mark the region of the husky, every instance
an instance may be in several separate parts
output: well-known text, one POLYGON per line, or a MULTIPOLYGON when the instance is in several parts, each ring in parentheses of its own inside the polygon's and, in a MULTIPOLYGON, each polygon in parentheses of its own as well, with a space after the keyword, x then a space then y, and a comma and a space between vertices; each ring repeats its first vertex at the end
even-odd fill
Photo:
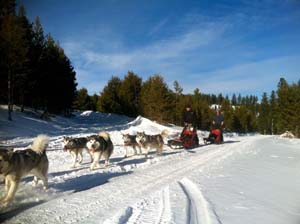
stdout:
POLYGON ((122 138, 124 142, 125 150, 126 148, 126 153, 125 157, 128 157, 128 147, 130 146, 132 147, 134 151, 134 155, 140 154, 141 152, 141 147, 136 140, 136 135, 124 134, 122 134, 122 138), (136 149, 136 148, 138 148, 138 153, 136 149))
POLYGON ((21 178, 30 174, 34 174, 34 180, 33 182, 34 186, 37 186, 39 177, 42 181, 44 190, 48 188, 48 181, 47 177, 49 164, 48 159, 46 153, 46 149, 48 145, 49 141, 49 137, 45 135, 38 135, 34 140, 31 146, 24 150, 19 150, 14 152, 13 150, 0 150, 0 174, 4 176, 5 184, 5 194, 0 200, 0 205, 6 205, 12 201, 14 197, 21 179, 21 178))
POLYGON ((102 156, 103 155, 105 159, 105 166, 106 168, 109 164, 109 159, 111 155, 113 152, 113 144, 110 137, 109 133, 105 132, 101 132, 97 135, 99 136, 94 136, 90 138, 86 145, 90 152, 93 157, 93 161, 90 167, 90 170, 93 170, 100 167, 99 162, 102 156))
POLYGON ((162 134, 152 135, 148 135, 144 133, 146 132, 137 132, 136 140, 141 147, 145 149, 145 157, 147 158, 149 150, 155 148, 156 150, 157 155, 161 155, 162 153, 164 142, 163 138, 168 136, 168 134, 167 130, 164 130, 160 133, 162 134))
POLYGON ((91 156, 91 162, 93 161, 92 156, 86 146, 87 143, 90 138, 94 136, 85 137, 81 137, 77 138, 67 137, 65 136, 63 137, 64 151, 68 151, 71 155, 73 159, 73 162, 71 168, 75 168, 77 163, 80 164, 82 163, 83 158, 82 153, 85 148, 91 156))

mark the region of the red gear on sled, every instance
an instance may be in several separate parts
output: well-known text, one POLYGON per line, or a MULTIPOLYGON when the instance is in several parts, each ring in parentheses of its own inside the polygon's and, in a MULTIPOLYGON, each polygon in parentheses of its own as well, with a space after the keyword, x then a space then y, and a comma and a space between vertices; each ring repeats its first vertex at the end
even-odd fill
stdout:
POLYGON ((183 147, 186 149, 192 148, 194 147, 196 143, 195 140, 196 136, 197 132, 196 134, 196 129, 194 128, 189 127, 185 127, 182 132, 180 138, 180 139, 182 142, 183 147))
POLYGON ((210 143, 214 143, 218 144, 222 143, 223 139, 222 141, 222 131, 219 129, 212 129, 210 132, 208 137, 206 138, 204 138, 205 145, 206 144, 210 143))
POLYGON ((212 133, 215 137, 215 143, 220 143, 221 141, 221 130, 219 129, 215 129, 211 130, 211 135, 212 133))

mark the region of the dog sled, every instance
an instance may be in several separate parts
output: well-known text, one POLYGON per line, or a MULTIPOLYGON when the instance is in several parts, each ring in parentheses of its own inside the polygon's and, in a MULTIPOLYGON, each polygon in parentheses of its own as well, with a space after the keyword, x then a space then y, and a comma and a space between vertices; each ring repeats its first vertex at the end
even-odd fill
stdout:
POLYGON ((218 144, 222 143, 222 133, 220 129, 212 129, 210 132, 208 137, 207 138, 203 138, 205 144, 218 144))
POLYGON ((179 137, 174 139, 168 140, 168 146, 173 149, 180 149, 184 148, 185 149, 189 149, 194 148, 198 146, 198 141, 196 129, 191 126, 186 126, 181 133, 179 137))

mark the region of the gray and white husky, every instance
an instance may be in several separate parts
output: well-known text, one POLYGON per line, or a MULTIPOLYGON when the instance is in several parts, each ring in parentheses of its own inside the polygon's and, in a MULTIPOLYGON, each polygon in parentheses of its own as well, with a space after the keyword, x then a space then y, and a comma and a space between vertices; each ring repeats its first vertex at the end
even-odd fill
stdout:
POLYGON ((148 135, 144 133, 146 132, 137 132, 136 140, 140 146, 144 149, 145 149, 145 156, 147 159, 148 153, 150 150, 151 149, 156 149, 156 153, 159 155, 162 154, 164 142, 163 138, 168 136, 168 131, 166 130, 164 130, 160 133, 162 134, 152 135, 148 135))
POLYGON ((23 177, 29 174, 34 174, 34 186, 37 186, 39 177, 42 180, 44 189, 48 189, 48 181, 47 177, 49 164, 48 159, 46 153, 46 149, 48 145, 49 141, 49 137, 45 135, 38 135, 34 140, 31 146, 24 150, 19 150, 14 152, 13 150, 0 150, 0 174, 4 176, 5 180, 5 192, 4 196, 0 200, 0 205, 6 205, 13 200, 14 197, 21 179, 23 177))
POLYGON ((91 162, 93 161, 92 156, 89 151, 86 145, 89 139, 94 136, 84 137, 80 137, 76 138, 63 136, 64 151, 68 151, 71 155, 73 159, 73 162, 71 168, 72 168, 76 167, 76 163, 81 164, 83 159, 83 155, 82 154, 85 148, 90 155, 91 157, 91 162))
POLYGON ((136 135, 124 134, 122 132, 122 138, 124 142, 125 150, 126 148, 126 153, 125 157, 128 157, 128 147, 132 147, 134 151, 134 155, 142 153, 141 152, 141 147, 136 140, 136 135), (137 151, 136 147, 137 149, 138 147, 138 153, 137 151))
POLYGON ((100 167, 99 162, 102 156, 103 155, 105 159, 105 166, 108 166, 110 157, 113 152, 113 144, 110 137, 109 133, 105 132, 101 132, 97 135, 99 136, 94 136, 90 137, 90 138, 86 145, 90 152, 93 157, 93 161, 90 167, 91 170, 93 170, 100 167))

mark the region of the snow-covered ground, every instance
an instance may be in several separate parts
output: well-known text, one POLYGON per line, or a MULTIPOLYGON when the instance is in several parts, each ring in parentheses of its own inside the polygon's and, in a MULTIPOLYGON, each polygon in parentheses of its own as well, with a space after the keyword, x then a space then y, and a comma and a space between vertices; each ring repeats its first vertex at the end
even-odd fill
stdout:
MULTIPOLYGON (((133 133, 141 129, 150 134, 156 134, 167 128, 171 137, 180 132, 180 127, 166 127, 141 117, 134 120, 126 117, 89 112, 78 113, 76 117, 69 119, 59 117, 51 118, 51 121, 44 121, 27 114, 13 112, 13 123, 6 120, 6 110, 2 108, 0 112, 0 146, 11 146, 21 149, 29 145, 36 135, 42 133, 48 134, 51 138, 47 153, 50 162, 49 179, 49 189, 45 192, 40 185, 36 188, 31 186, 32 177, 27 177, 22 180, 14 200, 8 207, 0 208, 0 222, 7 223, 149 223, 164 223, 245 224, 300 224, 300 139, 284 139, 277 136, 267 136, 257 135, 241 136, 234 134, 226 134, 224 145, 205 145, 201 142, 200 147, 187 151, 180 149, 174 150, 165 145, 163 156, 156 156, 154 151, 150 153, 150 158, 146 159, 140 155, 124 158, 125 150, 122 141, 122 133, 133 133), (83 136, 96 133, 102 130, 109 131, 115 147, 110 167, 89 171, 89 157, 85 152, 83 165, 71 169, 71 156, 62 150, 62 139, 64 135, 83 136)), ((200 140, 209 133, 198 131, 200 140)), ((4 190, 4 184, 0 183, 0 195, 4 190)))

